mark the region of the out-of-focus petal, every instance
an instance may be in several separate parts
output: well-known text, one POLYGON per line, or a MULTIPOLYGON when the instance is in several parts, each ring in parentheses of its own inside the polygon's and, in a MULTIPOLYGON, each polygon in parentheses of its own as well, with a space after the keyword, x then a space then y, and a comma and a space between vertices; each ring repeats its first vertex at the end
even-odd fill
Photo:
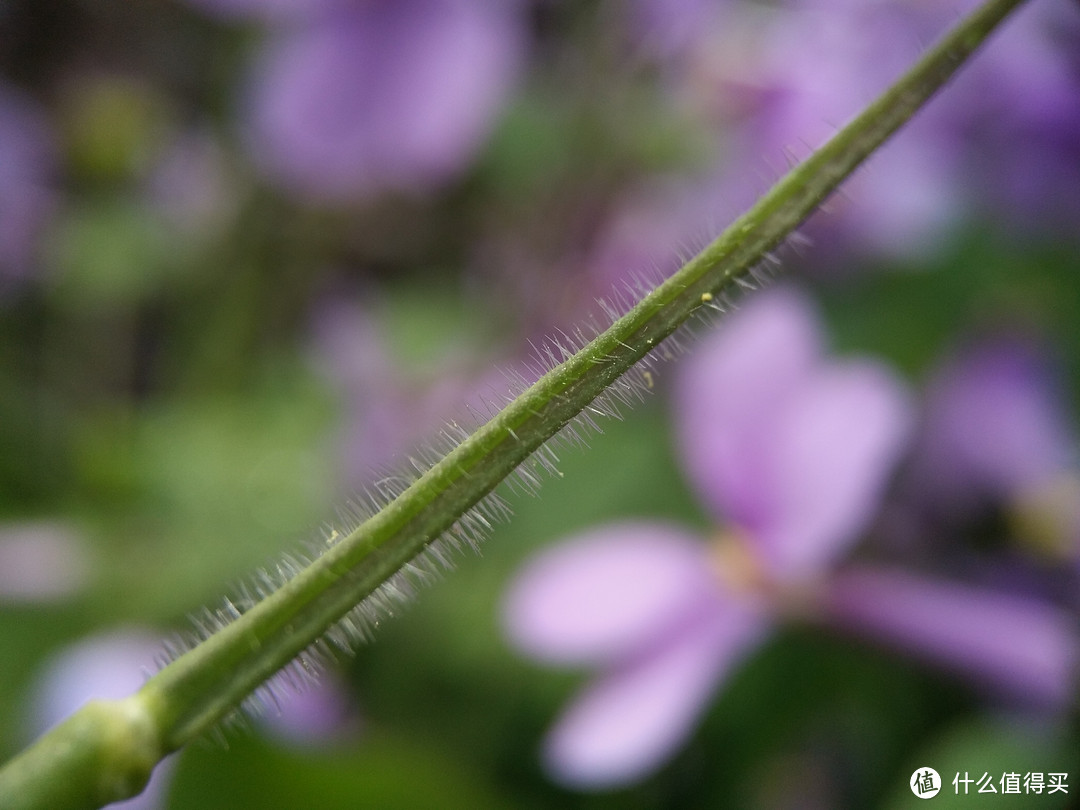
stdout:
POLYGON ((717 593, 699 604, 699 609, 655 647, 600 678, 564 714, 548 736, 545 747, 546 766, 554 779, 569 786, 594 789, 618 786, 642 778, 663 763, 691 733, 706 704, 724 676, 766 633, 770 623, 749 602, 717 593))
POLYGON ((1058 608, 1029 597, 999 593, 895 571, 863 568, 840 572, 830 583, 827 597, 831 619, 840 626, 862 633, 874 640, 904 648, 914 655, 961 672, 1024 701, 1063 706, 1074 695, 1079 646, 1072 620, 1058 608))
POLYGON ((729 3, 712 0, 637 0, 629 4, 628 15, 633 34, 647 52, 661 59, 676 57, 709 27, 721 9, 729 3))
POLYGON ((851 362, 825 368, 786 400, 776 418, 768 441, 762 443, 759 464, 764 470, 765 484, 762 489, 769 501, 755 524, 743 527, 768 570, 776 577, 790 579, 816 574, 846 551, 875 510, 883 487, 898 458, 911 425, 913 406, 900 382, 881 367, 867 362, 851 362))
POLYGON ((519 69, 524 43, 517 3, 493 4, 469 0, 405 0, 348 5, 283 31, 257 64, 250 99, 250 138, 254 154, 267 173, 291 189, 321 199, 361 197, 385 190, 426 190, 458 173, 478 148, 519 69))
POLYGON ((724 320, 721 327, 684 364, 679 373, 676 392, 676 419, 680 456, 697 493, 718 518, 749 527, 758 523, 768 506, 765 472, 761 467, 760 448, 768 433, 775 430, 773 415, 815 369, 822 352, 822 338, 812 307, 802 295, 790 289, 777 289, 750 297, 741 309, 724 320))
POLYGON ((964 351, 938 372, 929 390, 923 434, 914 471, 917 488, 937 503, 948 502, 962 509, 979 496, 1007 497, 1054 479, 1077 460, 1077 439, 1069 427, 1051 369, 1032 345, 1013 340, 999 340, 964 351))
POLYGON ((699 604, 702 596, 717 587, 708 570, 705 544, 689 533, 668 525, 656 523, 613 524, 566 541, 535 556, 510 587, 503 613, 508 635, 521 650, 538 659, 562 664, 604 662, 629 654, 668 631, 699 604))
POLYGON ((32 602, 61 599, 75 594, 87 583, 90 567, 88 550, 82 539, 72 529, 62 526, 42 523, 38 524, 17 524, 0 527, 0 601, 32 602))
POLYGON ((358 737, 361 725, 361 720, 344 684, 332 673, 323 673, 317 683, 308 684, 302 692, 289 695, 281 701, 276 712, 270 711, 259 717, 260 724, 269 734, 289 744, 303 746, 318 746, 350 741, 358 737))
POLYGON ((7 275, 22 276, 30 272, 33 266, 40 232, 56 207, 56 191, 50 186, 56 165, 56 150, 54 136, 44 113, 31 99, 0 81, 0 279, 7 275))

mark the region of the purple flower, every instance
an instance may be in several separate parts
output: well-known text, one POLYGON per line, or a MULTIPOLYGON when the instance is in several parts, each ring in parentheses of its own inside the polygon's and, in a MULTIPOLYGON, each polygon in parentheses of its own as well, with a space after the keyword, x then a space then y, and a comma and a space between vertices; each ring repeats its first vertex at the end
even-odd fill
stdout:
POLYGON ((273 31, 254 67, 247 112, 248 137, 256 162, 271 176, 290 189, 320 200, 364 197, 386 190, 423 192, 458 175, 481 146, 522 64, 523 24, 517 3, 492 3, 481 0, 353 0, 273 31))
MULTIPOLYGON (((958 77, 945 100, 934 100, 845 185, 843 195, 831 202, 828 215, 815 218, 809 229, 824 236, 820 241, 887 257, 915 260, 935 251, 958 223, 978 212, 1024 227, 1055 225, 1067 236, 1076 234, 1080 205, 1080 82, 1074 67, 1080 24, 1070 4, 1034 3, 1022 8, 958 77)), ((806 0, 762 9, 755 3, 732 4, 722 26, 703 27, 673 94, 700 108, 707 121, 715 123, 724 167, 730 175, 779 173, 792 153, 801 157, 826 140, 901 73, 974 2, 941 3, 895 0, 868 3, 849 0, 806 0)), ((830 256, 819 254, 814 259, 828 267, 830 256)))
MULTIPOLYGON (((802 156, 822 144, 915 61, 925 43, 944 30, 957 12, 951 5, 947 13, 929 14, 935 3, 916 8, 905 2, 852 3, 844 2, 808 2, 772 15, 768 23, 750 28, 761 41, 741 62, 726 64, 722 80, 728 105, 738 108, 743 116, 732 139, 738 148, 730 164, 735 172, 745 171, 744 166, 760 166, 763 156, 770 165, 782 166, 787 154, 802 156)), ((830 216, 816 219, 813 227, 832 226, 827 243, 845 235, 845 243, 888 255, 908 256, 940 241, 963 211, 964 202, 957 192, 958 159, 965 144, 940 123, 942 108, 930 105, 893 141, 886 145, 845 186, 843 195, 830 205, 830 216)))
POLYGON ((307 684, 302 691, 287 696, 274 711, 269 711, 259 718, 261 728, 271 736, 287 744, 299 747, 316 747, 350 742, 358 738, 361 728, 361 719, 346 687, 333 672, 321 673, 317 682, 307 684))
POLYGON ((44 523, 0 525, 0 602, 43 602, 67 598, 79 592, 87 583, 90 573, 90 555, 82 537, 68 527, 44 523))
POLYGON ((49 185, 56 158, 52 132, 44 115, 29 99, 0 82, 0 276, 25 276, 33 266, 39 233, 55 206, 54 192, 49 185))
POLYGON ((689 735, 703 707, 727 670, 764 635, 769 623, 763 607, 722 586, 711 567, 708 547, 690 532, 673 526, 643 522, 611 525, 571 539, 536 556, 510 589, 505 610, 508 631, 519 648, 546 664, 602 666, 604 674, 576 700, 548 736, 545 755, 547 768, 557 780, 573 786, 602 787, 629 782, 654 769, 689 735))
POLYGON ((881 367, 866 361, 837 362, 824 357, 818 326, 805 301, 792 291, 778 291, 755 297, 701 348, 682 371, 676 398, 682 459, 706 506, 729 527, 721 540, 706 545, 690 531, 648 522, 604 527, 539 554, 512 586, 505 609, 509 634, 521 649, 549 663, 598 665, 603 673, 557 724, 547 741, 546 762, 554 777, 570 785, 598 788, 632 781, 657 767, 688 736, 708 699, 739 658, 759 643, 775 620, 774 590, 812 582, 850 546, 875 506, 906 432, 909 406, 901 385, 881 367))
POLYGON ((1047 356, 1031 341, 1001 338, 973 345, 946 361, 934 375, 928 391, 922 430, 910 476, 918 501, 941 515, 963 517, 988 502, 1003 502, 1022 517, 1029 528, 1042 527, 1040 542, 1074 554, 1080 549, 1080 515, 1076 503, 1079 442, 1069 421, 1057 378, 1047 356))
POLYGON ((630 5, 627 12, 632 33, 646 51, 658 57, 669 59, 678 55, 699 35, 702 27, 714 22, 720 8, 730 6, 728 2, 718 3, 713 0, 637 0, 630 5))
MULTIPOLYGON (((435 352, 425 359, 431 366, 417 369, 395 355, 383 332, 377 304, 367 309, 332 300, 317 309, 313 326, 316 361, 338 391, 345 413, 339 444, 343 456, 344 477, 352 489, 369 484, 373 470, 394 470, 403 455, 446 424, 446 415, 465 402, 467 411, 485 415, 506 390, 506 380, 485 363, 485 375, 476 376, 475 361, 449 342, 445 351, 435 352)), ((462 413, 462 422, 470 427, 474 418, 468 413, 462 413)))
POLYGON ((736 316, 681 371, 676 396, 679 449, 691 483, 714 516, 748 534, 770 577, 789 580, 821 571, 847 550, 874 509, 907 431, 910 405, 899 383, 881 365, 862 360, 835 362, 824 359, 821 330, 807 302, 791 291, 779 290, 758 297, 736 316))
POLYGON ((546 764, 554 778, 573 787, 602 788, 634 781, 658 767, 690 734, 702 710, 727 673, 785 617, 797 617, 862 634, 962 672, 1011 695, 1054 706, 1072 694, 1078 640, 1061 612, 1041 601, 887 570, 837 567, 874 513, 912 422, 912 408, 902 385, 881 366, 867 360, 836 361, 825 357, 820 327, 806 301, 789 289, 752 298, 682 367, 675 393, 680 460, 703 505, 723 528, 706 543, 692 531, 665 524, 638 521, 601 527, 538 554, 511 586, 504 611, 508 634, 519 648, 546 664, 595 666, 601 673, 556 724, 545 745, 546 764))

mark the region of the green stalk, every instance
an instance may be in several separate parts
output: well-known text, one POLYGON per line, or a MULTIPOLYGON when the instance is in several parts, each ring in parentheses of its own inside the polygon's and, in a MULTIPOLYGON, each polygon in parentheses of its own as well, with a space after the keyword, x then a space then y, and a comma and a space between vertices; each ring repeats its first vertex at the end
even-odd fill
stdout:
POLYGON ((0 770, 0 807, 44 810, 91 808, 138 793, 157 760, 213 728, 259 685, 285 665, 445 531, 535 451, 713 297, 720 297, 761 262, 860 164, 921 107, 1022 0, 990 0, 964 20, 883 95, 803 163, 789 173, 719 237, 593 341, 545 375, 381 510, 278 590, 150 679, 140 692, 123 701, 90 703, 0 770))

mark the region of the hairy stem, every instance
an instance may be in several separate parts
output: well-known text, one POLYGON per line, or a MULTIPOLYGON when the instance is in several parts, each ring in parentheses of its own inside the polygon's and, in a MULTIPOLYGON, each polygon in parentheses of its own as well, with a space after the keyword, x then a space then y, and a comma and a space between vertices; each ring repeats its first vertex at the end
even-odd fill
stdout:
POLYGON ((990 0, 962 22, 883 95, 804 162, 790 172, 718 238, 585 347, 546 374, 408 487, 403 493, 270 596, 150 679, 139 693, 125 701, 91 704, 0 770, 0 805, 6 808, 88 808, 129 796, 138 790, 156 760, 212 728, 258 686, 315 641, 350 610, 448 529, 538 448, 699 309, 740 281, 800 224, 838 185, 931 97, 1021 0, 990 0))

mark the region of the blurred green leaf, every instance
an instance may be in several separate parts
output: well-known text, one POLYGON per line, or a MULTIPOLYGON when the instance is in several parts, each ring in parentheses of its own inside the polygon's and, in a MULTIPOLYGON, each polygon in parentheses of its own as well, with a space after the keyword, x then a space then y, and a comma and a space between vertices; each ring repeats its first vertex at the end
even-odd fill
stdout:
POLYGON ((1054 808, 1075 806, 1075 796, 1080 790, 1077 780, 1080 758, 1076 741, 1057 723, 1029 718, 978 717, 953 727, 908 758, 909 767, 897 774, 895 792, 886 806, 891 810, 926 807, 925 800, 915 797, 907 783, 916 768, 932 767, 941 775, 942 789, 931 801, 934 808, 965 808, 975 806, 992 806, 996 808, 1054 808), (1049 784, 1049 772, 1067 773, 1068 792, 1024 793, 1024 776, 1032 772, 1044 774, 1044 783, 1049 784), (1004 794, 1001 779, 1005 773, 1019 774, 1020 794, 1004 794), (988 774, 996 793, 979 794, 978 781, 988 774), (959 773, 959 779, 969 778, 977 781, 966 786, 960 782, 954 788, 953 781, 959 773))
POLYGON ((486 786, 469 762, 469 752, 465 749, 450 757, 445 748, 433 748, 418 741, 375 732, 350 749, 288 750, 250 737, 231 742, 227 757, 224 751, 194 747, 182 754, 167 806, 170 810, 237 810, 241 808, 296 810, 303 808, 354 810, 359 806, 387 810, 420 810, 428 808, 443 810, 492 810, 510 807, 486 786))

